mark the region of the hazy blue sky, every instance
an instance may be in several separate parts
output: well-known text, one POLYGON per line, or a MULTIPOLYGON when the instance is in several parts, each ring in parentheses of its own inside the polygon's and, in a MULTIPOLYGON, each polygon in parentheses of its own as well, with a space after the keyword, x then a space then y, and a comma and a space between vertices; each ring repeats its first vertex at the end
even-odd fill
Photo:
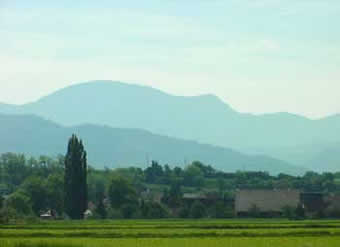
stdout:
POLYGON ((34 100, 57 89, 78 82, 99 79, 118 80, 152 86, 173 94, 184 95, 193 95, 207 93, 215 94, 239 111, 256 113, 285 111, 302 114, 311 117, 319 117, 340 112, 340 0, 176 0, 72 1, 67 0, 45 1, 0 0, 0 102, 15 103, 23 103, 34 100))

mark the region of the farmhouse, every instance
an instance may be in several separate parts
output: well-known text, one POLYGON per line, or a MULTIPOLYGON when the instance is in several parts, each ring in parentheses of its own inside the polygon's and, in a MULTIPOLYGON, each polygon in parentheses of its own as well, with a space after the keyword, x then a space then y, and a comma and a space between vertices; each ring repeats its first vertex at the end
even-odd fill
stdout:
POLYGON ((264 214, 270 214, 281 215, 285 207, 290 207, 295 208, 299 205, 300 201, 300 192, 296 190, 240 190, 236 192, 235 203, 235 214, 238 216, 247 216, 252 210, 256 209, 259 213, 264 214))

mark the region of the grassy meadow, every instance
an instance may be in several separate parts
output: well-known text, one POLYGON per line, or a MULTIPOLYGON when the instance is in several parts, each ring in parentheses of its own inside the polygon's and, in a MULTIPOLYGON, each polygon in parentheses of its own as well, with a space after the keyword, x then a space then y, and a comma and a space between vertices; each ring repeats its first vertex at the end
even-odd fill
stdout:
POLYGON ((0 225, 0 247, 65 247, 69 246, 80 247, 108 247, 113 246, 130 247, 134 246, 141 247, 160 247, 185 246, 189 247, 212 246, 221 246, 241 247, 245 246, 258 247, 270 246, 279 247, 283 246, 293 247, 297 246, 308 247, 340 246, 340 221, 297 221, 275 220, 165 220, 147 220, 111 221, 73 221, 43 222, 28 224, 0 225))

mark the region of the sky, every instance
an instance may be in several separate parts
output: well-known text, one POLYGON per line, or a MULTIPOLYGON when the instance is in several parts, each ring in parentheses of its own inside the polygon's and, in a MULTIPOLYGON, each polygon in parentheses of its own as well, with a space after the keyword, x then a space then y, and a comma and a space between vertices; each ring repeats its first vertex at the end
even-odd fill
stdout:
POLYGON ((21 104, 36 100, 56 90, 76 83, 93 80, 113 80, 151 86, 171 94, 184 95, 215 94, 238 111, 258 114, 276 112, 289 112, 313 118, 319 118, 340 112, 340 0, 164 0, 86 1, 0 0, 0 102, 16 104, 21 104))

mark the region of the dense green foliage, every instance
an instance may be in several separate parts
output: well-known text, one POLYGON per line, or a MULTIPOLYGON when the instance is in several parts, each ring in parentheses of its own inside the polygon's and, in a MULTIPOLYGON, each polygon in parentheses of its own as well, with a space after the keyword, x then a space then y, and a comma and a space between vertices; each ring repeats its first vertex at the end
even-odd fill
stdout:
MULTIPOLYGON (((165 166, 153 161, 151 165, 145 169, 137 168, 121 168, 112 170, 108 169, 100 170, 89 167, 87 176, 88 200, 90 205, 84 205, 80 191, 86 189, 81 181, 86 181, 83 169, 78 169, 79 173, 67 174, 64 165, 71 165, 72 156, 68 155, 67 162, 62 156, 55 159, 44 157, 36 159, 14 154, 2 154, 0 158, 0 192, 6 199, 2 198, 0 216, 5 215, 12 219, 17 219, 39 215, 48 210, 53 210, 60 218, 64 212, 70 215, 66 208, 75 199, 80 211, 73 218, 80 217, 89 206, 93 213, 92 217, 100 219, 109 218, 113 219, 126 218, 162 218, 171 217, 194 218, 210 217, 215 218, 227 218, 234 217, 233 210, 233 199, 235 191, 242 188, 265 189, 298 189, 305 192, 320 192, 336 194, 340 191, 340 173, 326 173, 320 174, 308 171, 304 176, 296 177, 284 174, 272 176, 264 172, 245 172, 227 173, 216 170, 199 162, 194 162, 185 168, 165 166), (67 185, 64 192, 64 182, 73 180, 72 184, 69 188, 74 194, 66 195, 67 185), (202 201, 199 196, 203 194, 213 198, 213 202, 202 201)), ((303 217, 305 213, 293 208, 285 208, 282 215, 288 218, 303 217)), ((320 212, 314 217, 340 217, 339 211, 330 212, 320 212)), ((85 154, 80 141, 77 142, 80 149, 78 153, 82 163, 77 163, 80 167, 85 168, 84 158, 85 154)), ((251 216, 256 217, 260 216, 255 209, 251 216)))
POLYGON ((111 204, 112 208, 119 208, 123 206, 124 204, 135 203, 136 201, 136 193, 134 189, 129 183, 129 181, 122 177, 116 177, 111 180, 111 182, 109 188, 108 194, 111 204))
POLYGON ((82 143, 74 134, 69 141, 68 146, 67 153, 65 159, 64 184, 65 188, 64 193, 65 198, 64 202, 66 214, 73 219, 80 219, 84 217, 84 214, 88 207, 87 202, 88 204, 87 171, 87 167, 86 152, 82 143))

